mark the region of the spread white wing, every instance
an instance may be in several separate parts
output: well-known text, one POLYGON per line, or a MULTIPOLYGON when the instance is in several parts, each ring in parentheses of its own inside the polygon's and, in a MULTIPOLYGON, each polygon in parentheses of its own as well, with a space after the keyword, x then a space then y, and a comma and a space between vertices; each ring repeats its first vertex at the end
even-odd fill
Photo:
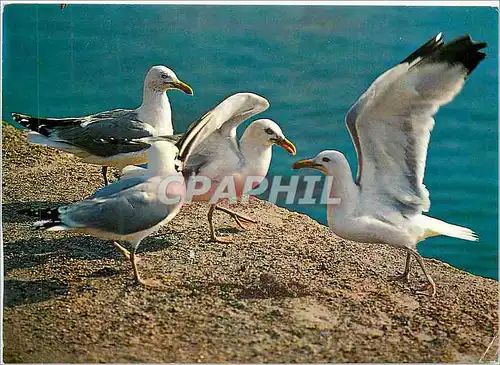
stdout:
POLYGON ((361 189, 361 203, 364 209, 378 209, 382 206, 394 207, 404 215, 418 214, 430 208, 429 194, 423 183, 428 144, 434 123, 433 117, 440 107, 450 102, 461 90, 466 78, 486 55, 478 50, 484 48, 486 43, 474 43, 468 35, 457 39, 444 45, 441 33, 416 51, 401 63, 379 76, 353 106, 346 116, 346 123, 358 155, 358 170, 357 183, 361 189))
POLYGON ((201 173, 212 178, 219 176, 225 176, 226 171, 233 171, 243 162, 236 137, 236 129, 243 122, 249 118, 267 109, 270 105, 264 97, 251 93, 237 93, 227 98, 214 108, 205 114, 196 122, 191 125, 186 133, 188 137, 180 141, 180 159, 184 161, 184 173, 189 175, 201 173), (187 149, 191 150, 188 154, 187 149))

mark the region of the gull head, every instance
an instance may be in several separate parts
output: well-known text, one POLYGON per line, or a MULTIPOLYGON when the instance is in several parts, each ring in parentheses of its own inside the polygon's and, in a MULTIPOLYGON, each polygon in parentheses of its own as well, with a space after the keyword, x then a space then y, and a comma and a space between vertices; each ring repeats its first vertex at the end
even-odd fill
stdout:
POLYGON ((284 135, 280 127, 273 121, 269 119, 260 119, 251 123, 247 128, 244 133, 244 138, 260 143, 266 146, 271 146, 275 144, 280 146, 286 150, 289 154, 296 155, 296 148, 293 143, 288 140, 284 135))
POLYGON ((177 173, 176 166, 176 160, 178 153, 178 149, 175 145, 170 142, 166 141, 158 141, 154 142, 148 150, 148 170, 150 170, 156 175, 165 175, 177 173))
POLYGON ((151 68, 147 74, 145 80, 145 86, 153 90, 160 92, 164 92, 170 89, 178 89, 189 95, 193 95, 193 91, 191 87, 179 79, 174 72, 170 69, 164 66, 158 65, 151 68))
POLYGON ((306 168, 315 169, 320 171, 330 176, 334 176, 340 169, 344 170, 346 163, 348 167, 348 162, 343 154, 337 151, 331 150, 326 150, 321 152, 316 156, 314 158, 301 160, 294 163, 292 166, 293 169, 301 169, 306 168))

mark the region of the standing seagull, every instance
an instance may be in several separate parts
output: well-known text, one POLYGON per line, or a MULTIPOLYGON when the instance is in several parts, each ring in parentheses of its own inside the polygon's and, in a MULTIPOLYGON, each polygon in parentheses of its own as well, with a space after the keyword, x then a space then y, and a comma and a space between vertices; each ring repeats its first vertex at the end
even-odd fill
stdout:
POLYGON ((346 123, 355 147, 358 159, 358 172, 356 181, 352 180, 351 170, 344 155, 336 151, 322 151, 315 158, 298 161, 293 165, 293 169, 308 168, 317 169, 328 175, 332 184, 330 196, 342 199, 338 205, 328 205, 327 210, 328 223, 331 230, 341 237, 359 242, 382 243, 405 249, 407 253, 405 269, 399 279, 407 281, 409 277, 411 257, 415 257, 428 281, 419 293, 427 293, 433 296, 436 291, 435 283, 426 270, 423 259, 416 250, 417 243, 429 237, 443 235, 473 241, 478 238, 470 229, 449 224, 422 214, 430 209, 429 194, 423 183, 428 144, 434 123, 433 117, 440 107, 450 102, 461 90, 467 77, 486 56, 478 50, 486 47, 486 43, 475 43, 468 34, 444 45, 441 32, 422 46, 399 64, 378 77, 353 106, 346 116, 346 123))
MULTIPOLYGON (((186 157, 183 162, 183 173, 187 180, 194 176, 204 176, 210 180, 210 189, 202 194, 187 197, 195 201, 209 201, 211 205, 208 214, 211 241, 226 243, 232 242, 231 237, 216 237, 213 221, 213 214, 215 209, 220 210, 232 216, 240 227, 244 228, 244 222, 255 223, 252 219, 226 208, 217 206, 217 195, 222 192, 218 190, 220 183, 234 183, 236 198, 240 198, 242 194, 246 193, 245 188, 250 189, 263 180, 267 173, 270 165, 272 154, 272 146, 276 144, 282 147, 291 154, 295 156, 296 148, 284 135, 279 126, 273 121, 269 119, 260 119, 253 122, 247 127, 241 139, 237 140, 236 133, 237 127, 247 119, 267 109, 270 105, 264 97, 251 93, 237 93, 227 98, 214 108, 205 114, 188 128, 187 137, 183 138, 179 143, 185 147, 180 147, 181 155, 184 148, 191 146, 189 139, 195 136, 202 140, 186 157), (252 185, 246 185, 247 178, 251 178, 252 185)), ((141 174, 141 167, 126 168, 125 178, 141 174)))
POLYGON ((178 148, 166 141, 157 141, 149 149, 148 172, 142 177, 118 181, 99 190, 94 194, 83 200, 72 204, 51 209, 42 209, 38 213, 41 220, 34 224, 37 228, 52 231, 70 230, 87 234, 106 240, 113 240, 113 244, 130 260, 136 280, 141 284, 148 285, 155 285, 150 281, 144 280, 140 277, 136 263, 136 250, 142 240, 156 231, 163 225, 171 221, 178 213, 182 205, 185 193, 184 178, 176 171, 174 162, 178 148), (116 241, 128 241, 132 247, 132 252, 128 251, 116 241), (162 187, 167 178, 175 177, 179 177, 169 184, 162 187), (173 202, 165 202, 165 197, 169 198, 173 202))
POLYGON ((178 79, 173 71, 164 66, 153 66, 146 75, 144 83, 142 104, 134 110, 124 109, 116 109, 82 117, 70 118, 40 118, 12 112, 13 119, 20 124, 31 130, 28 134, 28 140, 32 143, 49 146, 76 155, 87 163, 102 165, 102 174, 106 185, 108 184, 107 175, 107 166, 114 166, 121 170, 124 166, 146 163, 149 144, 134 144, 124 145, 105 142, 109 139, 128 139, 173 134, 170 103, 165 92, 170 89, 179 89, 192 96, 194 91, 186 84, 178 79))

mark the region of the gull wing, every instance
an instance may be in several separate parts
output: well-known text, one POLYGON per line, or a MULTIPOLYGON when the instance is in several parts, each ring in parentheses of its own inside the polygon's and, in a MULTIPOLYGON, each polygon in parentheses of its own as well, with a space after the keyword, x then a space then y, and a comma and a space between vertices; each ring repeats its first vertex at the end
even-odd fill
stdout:
POLYGON ((32 131, 30 136, 32 141, 72 152, 79 150, 101 157, 110 157, 122 153, 136 152, 148 147, 147 143, 118 143, 111 141, 114 139, 118 140, 133 139, 156 136, 157 132, 152 126, 139 120, 135 110, 117 109, 79 118, 39 118, 17 113, 12 113, 14 120, 32 131), (38 138, 34 135, 39 134, 38 138))
POLYGON ((127 235, 139 232, 153 227, 171 217, 176 215, 182 203, 172 204, 164 204, 158 195, 160 181, 165 177, 158 176, 147 179, 142 178, 121 180, 97 192, 93 195, 83 200, 57 209, 58 221, 53 222, 68 228, 104 232, 108 234, 127 235))
POLYGON ((420 213, 430 208, 429 194, 423 183, 428 144, 434 123, 433 117, 440 107, 450 102, 461 90, 467 77, 486 56, 478 50, 486 47, 486 43, 473 42, 469 35, 458 38, 444 45, 442 41, 442 35, 440 34, 429 41, 399 64, 378 77, 354 105, 346 116, 346 123, 358 155, 358 170, 357 183, 361 189, 363 205, 376 205, 394 206, 405 215, 420 213))
POLYGON ((236 136, 236 130, 239 124, 251 117, 265 110, 269 107, 269 102, 264 98, 258 95, 251 93, 238 93, 230 96, 223 101, 214 108, 206 113, 189 127, 185 135, 178 143, 179 151, 179 159, 185 163, 189 170, 197 170, 204 162, 202 155, 209 159, 212 155, 214 150, 218 150, 217 145, 230 143, 231 147, 225 150, 239 151, 236 136), (198 154, 198 157, 189 163, 190 154, 198 154))

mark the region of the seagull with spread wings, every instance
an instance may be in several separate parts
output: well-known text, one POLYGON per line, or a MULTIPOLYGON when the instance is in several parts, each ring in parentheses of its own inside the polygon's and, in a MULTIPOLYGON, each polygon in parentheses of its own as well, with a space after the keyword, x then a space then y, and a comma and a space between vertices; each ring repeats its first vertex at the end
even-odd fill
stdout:
MULTIPOLYGON (((236 131, 238 126, 249 118, 269 108, 269 102, 261 96, 251 93, 238 93, 230 96, 205 114, 188 128, 187 136, 179 141, 181 154, 184 148, 191 146, 190 137, 195 136, 203 139, 186 157, 183 162, 183 172, 186 179, 196 176, 203 176, 208 178, 210 182, 210 190, 188 197, 194 201, 209 201, 211 205, 208 214, 211 241, 226 243, 232 242, 231 237, 217 237, 213 222, 213 214, 216 209, 224 212, 230 215, 240 227, 244 228, 245 223, 256 223, 252 219, 234 211, 217 205, 217 196, 220 191, 221 184, 229 182, 226 178, 232 179, 235 190, 235 199, 239 198, 261 182, 267 174, 271 161, 273 144, 279 145, 292 155, 296 154, 296 148, 284 135, 280 127, 273 121, 269 119, 260 119, 253 122, 247 127, 240 140, 237 139, 236 131), (250 177, 252 184, 246 184, 250 177)), ((138 167, 125 168, 124 178, 140 175, 142 169, 138 167)))
POLYGON ((146 75, 143 88, 143 102, 137 109, 116 109, 82 117, 58 118, 41 118, 12 112, 13 120, 29 129, 28 140, 32 143, 48 146, 73 154, 81 158, 83 162, 102 165, 102 175, 107 186, 107 166, 114 166, 121 170, 128 165, 143 164, 147 162, 147 152, 149 144, 126 144, 107 143, 107 139, 128 139, 157 136, 161 135, 166 136, 173 134, 173 129, 170 104, 166 92, 171 89, 178 89, 190 95, 194 94, 190 86, 180 80, 173 71, 164 66, 153 66, 146 75))
POLYGON ((475 233, 467 228, 449 224, 422 214, 430 209, 429 193, 423 183, 428 144, 434 123, 434 116, 440 107, 452 101, 462 88, 466 79, 486 56, 480 51, 487 43, 472 41, 469 34, 444 44, 442 34, 438 34, 396 66, 379 76, 353 106, 346 116, 346 123, 357 153, 358 163, 357 179, 353 182, 351 169, 345 156, 337 151, 322 151, 315 158, 298 161, 293 165, 293 169, 308 168, 317 169, 328 175, 331 183, 331 196, 340 198, 340 204, 326 206, 329 228, 340 237, 360 242, 389 244, 407 251, 405 270, 399 279, 408 281, 412 256, 417 260, 428 282, 418 293, 436 294, 436 286, 416 248, 418 242, 430 237, 441 235, 473 241, 477 240, 475 233))
POLYGON ((232 237, 217 237, 213 222, 213 214, 215 209, 220 210, 232 216, 238 225, 244 229, 244 223, 255 223, 255 221, 243 215, 217 205, 217 193, 220 185, 226 177, 231 177, 235 194, 238 199, 250 189, 259 184, 266 176, 271 162, 273 145, 279 145, 289 153, 295 156, 296 148, 285 136, 278 124, 269 119, 259 119, 252 122, 245 130, 242 136, 238 141, 236 133, 238 126, 247 119, 267 109, 270 103, 264 98, 252 93, 239 93, 231 96, 226 99, 215 108, 204 115, 201 125, 207 137, 193 151, 184 168, 185 176, 204 176, 209 178, 211 182, 210 188, 206 193, 192 196, 194 201, 209 201, 211 205, 208 214, 211 241, 223 243, 232 243, 232 237), (243 111, 240 106, 244 106, 243 111), (250 183, 246 179, 251 179, 250 183))

